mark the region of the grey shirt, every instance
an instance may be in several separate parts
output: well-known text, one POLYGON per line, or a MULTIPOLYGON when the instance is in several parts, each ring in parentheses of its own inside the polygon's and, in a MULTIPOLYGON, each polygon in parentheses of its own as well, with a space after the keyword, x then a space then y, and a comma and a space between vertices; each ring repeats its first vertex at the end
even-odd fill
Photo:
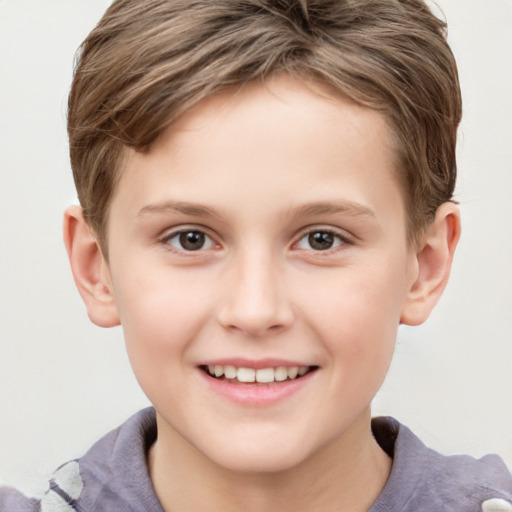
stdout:
MULTIPOLYGON (((380 445, 394 460, 390 477, 383 491, 369 512, 480 512, 492 503, 505 508, 494 508, 491 510, 512 510, 512 478, 499 456, 489 455, 478 460, 464 455, 444 456, 428 448, 408 429, 393 419, 380 417, 373 420, 372 429, 375 437, 380 445)), ((50 481, 48 490, 42 499, 27 498, 12 488, 0 488, 0 512, 97 512, 104 511, 127 512, 163 512, 149 477, 146 461, 147 450, 156 438, 156 425, 154 409, 150 408, 139 412, 120 427, 99 440, 82 458, 66 463, 57 470, 50 481)))

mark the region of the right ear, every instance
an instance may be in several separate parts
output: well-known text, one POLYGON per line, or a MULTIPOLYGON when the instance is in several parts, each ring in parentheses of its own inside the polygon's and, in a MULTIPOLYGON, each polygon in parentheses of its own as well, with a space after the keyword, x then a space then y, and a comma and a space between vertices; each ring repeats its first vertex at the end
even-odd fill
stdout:
POLYGON ((121 324, 114 298, 109 266, 104 257, 96 239, 92 234, 89 226, 84 219, 81 206, 73 205, 68 208, 64 214, 63 231, 65 244, 75 283, 86 306, 89 318, 92 322, 101 327, 111 327, 121 324))

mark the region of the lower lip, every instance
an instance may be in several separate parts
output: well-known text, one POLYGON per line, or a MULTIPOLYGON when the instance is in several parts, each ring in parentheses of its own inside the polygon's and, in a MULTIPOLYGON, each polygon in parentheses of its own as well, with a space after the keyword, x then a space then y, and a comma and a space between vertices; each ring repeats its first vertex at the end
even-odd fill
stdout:
POLYGON ((232 401, 246 406, 259 407, 263 407, 271 405, 287 398, 297 393, 303 388, 308 385, 318 370, 315 370, 297 379, 271 383, 272 384, 244 383, 239 383, 215 378, 210 376, 202 370, 198 369, 200 374, 211 390, 220 395, 232 401))

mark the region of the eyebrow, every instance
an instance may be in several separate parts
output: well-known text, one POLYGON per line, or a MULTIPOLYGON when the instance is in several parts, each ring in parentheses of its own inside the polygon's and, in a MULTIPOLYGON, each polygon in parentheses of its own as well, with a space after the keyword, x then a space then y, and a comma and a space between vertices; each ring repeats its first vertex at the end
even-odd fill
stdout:
POLYGON ((368 207, 364 205, 350 201, 346 201, 313 202, 289 211, 294 215, 327 215, 342 214, 352 216, 369 216, 375 218, 376 216, 374 211, 368 207))
POLYGON ((137 215, 139 218, 149 214, 163 214, 176 213, 193 216, 204 217, 213 217, 218 218, 222 216, 219 213, 213 209, 203 205, 195 203, 168 201, 147 205, 140 210, 137 215))
MULTIPOLYGON (((367 206, 350 201, 329 201, 325 202, 319 201, 288 209, 288 214, 292 216, 302 216, 342 214, 352 216, 369 216, 375 218, 375 212, 367 206)), ((177 213, 191 216, 220 218, 223 216, 216 210, 201 204, 185 202, 169 201, 147 205, 140 210, 137 215, 139 218, 149 214, 162 214, 177 213)))

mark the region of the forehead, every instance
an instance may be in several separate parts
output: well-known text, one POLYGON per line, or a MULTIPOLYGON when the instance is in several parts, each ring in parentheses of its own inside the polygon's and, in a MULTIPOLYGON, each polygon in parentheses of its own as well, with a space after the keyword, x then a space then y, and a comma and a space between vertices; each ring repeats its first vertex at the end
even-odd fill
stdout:
POLYGON ((402 199, 396 176, 393 152, 390 147, 390 134, 385 118, 378 112, 358 105, 341 95, 317 83, 303 83, 284 75, 263 84, 251 84, 241 89, 218 94, 201 102, 180 118, 152 147, 148 153, 130 152, 113 203, 118 197, 140 208, 170 200, 198 202, 207 205, 222 196, 226 203, 242 210, 253 201, 287 209, 301 203, 314 202, 320 197, 324 200, 358 202, 364 206, 365 202, 385 200, 379 190, 384 183, 394 189, 400 204, 402 199))
POLYGON ((313 124, 322 116, 325 126, 322 135, 327 138, 326 143, 337 137, 352 134, 354 139, 363 142, 363 133, 372 136, 377 134, 383 144, 391 147, 390 131, 384 116, 375 110, 361 106, 346 96, 323 83, 280 74, 262 83, 253 82, 215 94, 201 101, 182 115, 152 146, 158 151, 161 146, 168 145, 170 140, 176 140, 194 131, 207 135, 220 130, 234 141, 240 137, 240 127, 258 137, 253 142, 267 143, 262 148, 289 143, 288 133, 292 137, 296 137, 297 133, 291 130, 293 122, 298 131, 311 126, 309 134, 313 143, 317 142, 313 124), (271 145, 265 137, 270 125, 287 128, 278 140, 273 139, 271 145))

